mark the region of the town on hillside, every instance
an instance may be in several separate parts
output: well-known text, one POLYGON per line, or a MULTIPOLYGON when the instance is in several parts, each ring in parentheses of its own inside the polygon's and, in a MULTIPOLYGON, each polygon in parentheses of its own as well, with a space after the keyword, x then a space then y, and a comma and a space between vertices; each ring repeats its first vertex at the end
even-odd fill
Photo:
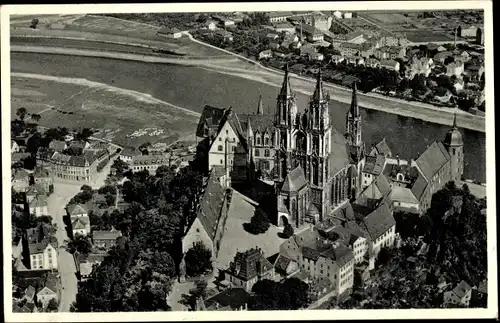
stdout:
MULTIPOLYGON (((395 12, 334 11, 245 13, 107 14, 120 19, 159 24, 158 34, 172 38, 186 37, 184 30, 200 41, 231 51, 282 73, 281 83, 269 108, 262 97, 246 99, 255 103, 253 111, 244 112, 234 106, 211 103, 212 96, 225 94, 215 89, 198 108, 190 136, 178 136, 168 142, 152 141, 169 128, 130 126, 128 139, 117 141, 102 128, 67 122, 52 109, 33 102, 28 106, 13 109, 10 122, 11 170, 12 313, 22 313, 305 310, 324 309, 409 309, 488 308, 488 272, 486 184, 470 181, 466 175, 469 137, 455 112, 452 125, 439 127, 422 152, 408 145, 409 158, 401 158, 390 137, 371 138, 365 130, 377 127, 373 118, 361 113, 367 91, 422 102, 484 116, 484 13, 474 10, 395 12), (350 102, 337 127, 339 115, 330 108, 336 97, 328 91, 327 82, 338 84, 350 93, 350 102), (290 80, 298 75, 313 79, 306 102, 299 100, 298 89, 290 80), (58 123, 43 122, 56 114, 58 123)), ((182 117, 171 115, 176 123, 183 123, 182 117)), ((145 120, 160 118, 152 112, 145 120)), ((104 102, 98 113, 107 113, 104 102)))

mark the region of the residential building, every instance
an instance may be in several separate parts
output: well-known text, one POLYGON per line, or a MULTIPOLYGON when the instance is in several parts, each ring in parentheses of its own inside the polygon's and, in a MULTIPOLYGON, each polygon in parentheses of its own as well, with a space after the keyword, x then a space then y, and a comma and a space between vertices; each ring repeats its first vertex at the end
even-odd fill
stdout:
POLYGON ((49 302, 54 299, 59 303, 60 295, 61 283, 59 274, 55 273, 49 273, 42 289, 36 294, 38 302, 42 303, 43 308, 46 308, 49 302))
POLYGON ((141 156, 142 154, 142 152, 137 149, 128 147, 125 147, 120 153, 120 154, 118 158, 123 161, 130 164, 135 156, 141 156))
POLYGON ((331 58, 331 62, 337 64, 342 63, 340 62, 344 61, 344 57, 341 55, 332 55, 331 58))
POLYGON ((157 35, 176 39, 182 37, 182 31, 181 31, 177 28, 171 28, 164 26, 157 31, 157 35))
POLYGON ((391 192, 392 190, 391 185, 388 178, 384 174, 380 174, 372 180, 371 180, 370 184, 365 187, 361 192, 357 199, 357 204, 366 204, 371 207, 375 201, 379 201, 383 198, 390 197, 391 192), (363 203, 360 202, 363 201, 363 203))
POLYGON ((392 71, 399 71, 400 67, 400 63, 394 60, 381 60, 380 62, 380 66, 381 68, 385 68, 392 71))
POLYGON ((68 205, 67 210, 68 215, 72 218, 77 217, 81 217, 88 216, 88 212, 83 205, 79 204, 70 204, 72 205, 68 205))
POLYGON ((346 40, 348 43, 359 44, 363 43, 366 41, 364 37, 364 35, 362 31, 356 31, 354 32, 348 33, 346 36, 346 40))
POLYGON ((463 279, 458 285, 451 290, 444 292, 443 296, 445 305, 446 304, 461 305, 465 306, 469 306, 470 300, 471 300, 472 290, 471 286, 466 282, 463 279))
POLYGON ((485 69, 484 70, 484 65, 468 65, 463 73, 463 74, 468 76, 471 82, 477 82, 481 81, 484 75, 485 69))
POLYGON ((446 75, 450 76, 454 75, 458 77, 459 76, 461 76, 464 72, 464 63, 459 61, 455 61, 450 63, 446 66, 446 75))
POLYGON ((419 58, 415 56, 413 56, 412 60, 409 67, 406 71, 406 77, 410 79, 410 80, 414 78, 415 75, 423 75, 427 78, 429 76, 434 66, 434 64, 432 58, 424 57, 419 58))
POLYGON ((146 170, 151 174, 155 174, 157 169, 162 166, 170 166, 171 160, 167 156, 155 155, 142 155, 138 156, 134 156, 130 164, 130 168, 133 172, 137 172, 141 171, 146 170))
POLYGON ((223 272, 226 278, 230 282, 233 287, 239 287, 244 289, 248 292, 251 292, 253 285, 258 281, 262 279, 267 279, 274 280, 274 266, 265 258, 263 251, 259 248, 255 248, 242 252, 237 252, 233 261, 229 264, 229 268, 223 272))
POLYGON ((373 145, 369 154, 369 155, 373 156, 378 155, 382 155, 386 157, 392 157, 392 152, 390 148, 387 143, 385 136, 380 142, 375 145, 373 145))
POLYGON ((344 12, 342 16, 344 20, 345 19, 351 19, 353 18, 353 14, 350 12, 344 12))
POLYGON ((30 175, 25 169, 21 168, 22 169, 15 169, 12 171, 12 175, 11 184, 13 189, 17 192, 21 192, 26 190, 30 185, 29 181, 30 175))
POLYGON ((272 33, 268 33, 266 36, 267 39, 271 40, 275 40, 279 38, 280 37, 276 34, 272 33))
POLYGON ((214 37, 219 39, 223 41, 224 42, 232 42, 233 40, 233 35, 232 33, 225 30, 218 30, 214 33, 214 37))
POLYGON ((217 311, 243 310, 247 310, 248 304, 251 298, 251 294, 243 288, 229 288, 209 298, 203 302, 203 305, 198 307, 197 310, 201 307, 205 310, 210 311, 216 310, 217 311))
POLYGON ((265 50, 259 53, 259 61, 260 59, 264 59, 271 58, 273 55, 272 50, 268 49, 269 50, 265 50))
POLYGON ((341 55, 345 57, 350 57, 354 56, 358 54, 360 50, 360 45, 358 44, 350 43, 344 42, 346 43, 342 43, 341 47, 339 49, 341 55))
POLYGON ((20 148, 18 144, 13 140, 11 140, 11 153, 16 153, 20 152, 20 148))
POLYGON ((322 61, 324 59, 324 55, 320 53, 316 52, 308 54, 309 59, 311 60, 318 61, 322 61))
POLYGON ((92 231, 92 237, 93 245, 98 248, 103 249, 109 249, 116 244, 116 240, 120 237, 122 236, 121 232, 112 228, 112 230, 108 231, 92 231))
POLYGON ((477 36, 478 28, 477 26, 469 25, 461 25, 459 29, 459 34, 458 36, 465 38, 474 38, 477 36))
POLYGON ((452 52, 448 51, 442 51, 444 52, 439 52, 433 57, 433 61, 437 63, 444 64, 445 60, 449 57, 453 56, 452 52))
POLYGON ((333 13, 333 14, 335 18, 340 19, 342 19, 343 13, 337 10, 333 13))
POLYGON ((43 188, 44 191, 49 194, 53 192, 54 187, 53 186, 53 180, 52 176, 49 171, 49 170, 42 167, 36 167, 33 174, 34 181, 35 185, 38 185, 43 188))
POLYGON ((215 22, 211 20, 207 20, 205 23, 205 25, 208 30, 212 30, 213 31, 217 29, 217 26, 215 22))
POLYGON ((49 215, 48 210, 48 206, 47 197, 43 194, 39 194, 41 195, 38 195, 27 204, 29 204, 29 208, 30 214, 32 214, 36 216, 36 217, 45 216, 49 215))
POLYGON ((282 22, 284 23, 278 23, 274 25, 275 31, 279 33, 295 34, 296 31, 295 26, 287 22, 282 22))
MULTIPOLYGON (((109 152, 106 150, 90 150, 83 149, 81 155, 76 156, 63 154, 50 149, 42 149, 41 147, 37 153, 37 166, 45 166, 53 174, 54 178, 58 178, 89 183, 93 175, 97 173, 97 166, 102 162, 109 158, 109 152)), ((74 147, 73 147, 73 149, 79 149, 74 147)))
POLYGON ((44 191, 42 186, 38 185, 30 185, 29 187, 24 190, 26 201, 28 204, 32 202, 37 196, 42 195, 46 195, 46 192, 44 191))
POLYGON ((30 261, 25 265, 32 270, 47 269, 58 269, 58 245, 54 230, 51 226, 45 223, 41 223, 35 228, 27 230, 25 239, 27 247, 27 253, 26 261, 30 261))
POLYGON ((396 223, 392 213, 393 212, 389 202, 384 199, 377 208, 362 219, 362 227, 367 233, 368 249, 371 256, 376 257, 383 247, 390 247, 395 243, 396 230, 395 232, 396 223))
POLYGON ((374 58, 369 58, 365 60, 365 65, 372 68, 379 68, 380 66, 380 61, 374 58))
POLYGON ((71 217, 71 225, 74 238, 76 235, 80 235, 85 236, 89 234, 91 229, 90 224, 90 220, 88 216, 78 216, 74 217, 71 217))
POLYGON ((379 154, 375 156, 366 156, 364 166, 362 170, 362 187, 363 189, 371 184, 373 180, 377 178, 381 174, 384 169, 386 161, 385 156, 379 154))

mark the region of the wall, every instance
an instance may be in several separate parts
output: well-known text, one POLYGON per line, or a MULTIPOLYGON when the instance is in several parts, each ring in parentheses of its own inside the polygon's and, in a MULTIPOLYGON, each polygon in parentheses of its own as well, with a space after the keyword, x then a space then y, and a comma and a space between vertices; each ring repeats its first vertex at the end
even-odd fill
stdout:
POLYGON ((182 251, 184 255, 189 249, 193 247, 194 243, 201 241, 212 253, 212 257, 214 257, 213 242, 205 230, 203 226, 198 218, 196 218, 193 223, 191 227, 188 231, 184 237, 182 241, 182 251))
POLYGON ((212 144, 209 151, 209 160, 208 171, 214 166, 232 167, 234 160, 235 154, 233 148, 236 149, 236 146, 241 144, 240 143, 239 139, 234 130, 227 121, 226 122, 212 144), (228 150, 227 153, 227 166, 226 163, 226 150, 228 150), (228 139, 227 148, 226 145, 226 139, 228 139), (221 146, 223 150, 219 150, 219 146, 221 146))

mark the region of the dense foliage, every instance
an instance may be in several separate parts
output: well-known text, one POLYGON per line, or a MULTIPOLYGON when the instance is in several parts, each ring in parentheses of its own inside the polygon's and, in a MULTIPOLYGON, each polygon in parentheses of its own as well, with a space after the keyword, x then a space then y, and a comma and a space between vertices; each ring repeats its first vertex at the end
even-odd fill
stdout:
POLYGON ((253 216, 250 223, 245 223, 244 225, 244 229, 248 232, 252 234, 260 234, 264 233, 268 230, 270 226, 270 222, 268 217, 264 210, 262 208, 258 207, 257 207, 253 216))
MULTIPOLYGON (((439 279, 443 279, 453 288, 463 279, 471 286, 477 286, 487 278, 486 217, 480 213, 486 205, 485 199, 479 200, 470 193, 466 184, 461 188, 455 187, 454 183, 450 182, 433 196, 431 206, 427 213, 421 217, 409 214, 396 214, 397 226, 403 239, 403 243, 400 249, 385 250, 377 262, 384 265, 376 269, 372 276, 376 285, 359 289, 345 302, 340 304, 340 308, 430 308, 443 307, 442 292, 438 289, 439 279), (421 252, 424 241, 429 247, 427 252, 421 252)), ((486 299, 481 302, 470 306, 486 307, 486 299)))
MULTIPOLYGON (((125 243, 119 244, 111 249, 103 262, 94 269, 87 281, 79 283, 77 298, 71 310, 78 312, 92 311, 96 312, 143 311, 166 311, 170 309, 167 303, 167 296, 170 292, 172 280, 177 277, 177 269, 181 256, 180 242, 187 223, 192 219, 196 202, 202 187, 202 176, 190 168, 185 168, 175 175, 173 172, 161 170, 156 175, 151 175, 147 172, 132 173, 126 174, 130 180, 123 185, 124 200, 131 205, 124 211, 115 210, 110 214, 101 217, 102 225, 109 229, 111 224, 123 232, 125 243)), ((105 192, 110 188, 103 188, 105 192)))
POLYGON ((201 242, 196 242, 186 253, 185 258, 185 265, 186 275, 192 277, 199 276, 205 274, 213 269, 212 260, 212 254, 210 250, 204 246, 201 242))
POLYGON ((276 282, 271 280, 265 279, 259 281, 253 286, 252 291, 253 294, 249 302, 248 309, 251 310, 295 310, 307 307, 310 303, 309 294, 309 288, 308 284, 296 278, 289 278, 281 282, 276 282))

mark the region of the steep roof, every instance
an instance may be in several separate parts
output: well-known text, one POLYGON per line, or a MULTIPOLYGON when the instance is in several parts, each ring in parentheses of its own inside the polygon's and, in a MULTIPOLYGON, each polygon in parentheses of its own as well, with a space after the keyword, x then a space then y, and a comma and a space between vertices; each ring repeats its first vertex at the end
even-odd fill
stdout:
POLYGON ((208 299, 204 303, 207 308, 211 307, 219 306, 219 309, 226 308, 236 310, 247 304, 251 297, 251 296, 245 289, 241 288, 231 288, 225 290, 222 292, 215 295, 208 299))
POLYGON ((354 256, 351 248, 345 247, 347 246, 339 246, 328 250, 322 253, 321 256, 329 258, 335 261, 339 267, 341 267, 354 258, 354 256))
POLYGON ((419 175, 416 180, 411 189, 412 192, 415 197, 420 201, 423 194, 428 185, 428 181, 423 177, 425 176, 419 175))
POLYGON ((363 169, 363 172, 378 176, 380 173, 381 175, 385 162, 385 156, 381 155, 378 155, 374 156, 366 156, 365 163, 365 165, 363 169))
POLYGON ((26 297, 33 299, 33 298, 35 295, 36 289, 32 286, 30 285, 26 288, 25 293, 26 297))
POLYGON ((411 189, 397 185, 394 185, 394 186, 390 195, 390 199, 396 202, 413 203, 417 203, 419 202, 411 190, 411 189))
POLYGON ((45 195, 38 195, 29 203, 29 207, 31 208, 40 207, 45 207, 48 205, 47 198, 45 195))
POLYGON ((212 172, 207 180, 205 188, 199 204, 197 215, 197 218, 201 223, 208 235, 213 240, 217 231, 217 225, 220 218, 222 209, 226 199, 225 189, 222 187, 214 173, 212 172))
POLYGON ((239 118, 242 124, 245 123, 245 128, 248 127, 248 122, 249 122, 254 132, 259 131, 259 132, 270 131, 272 135, 274 128, 273 121, 273 115, 267 114, 241 114, 239 118))
POLYGON ((299 166, 297 166, 297 167, 288 173, 281 189, 284 192, 296 192, 300 190, 307 185, 307 182, 304 175, 303 169, 299 166))
POLYGON ((218 127, 221 120, 224 115, 225 109, 221 108, 214 107, 209 105, 205 105, 201 114, 198 124, 196 132, 196 136, 200 137, 204 137, 204 128, 206 124, 210 127, 218 127))
POLYGON ((80 204, 73 204, 68 206, 68 212, 70 216, 75 215, 86 214, 88 213, 86 209, 80 204))
POLYGON ((372 212, 365 217, 364 217, 362 221, 367 232, 373 241, 388 230, 396 224, 396 223, 389 206, 387 202, 383 202, 372 212))
POLYGON ((55 150, 56 151, 62 151, 67 148, 67 145, 65 141, 54 140, 50 142, 49 147, 50 148, 55 150))
POLYGON ((329 160, 328 159, 329 176, 333 176, 341 170, 345 168, 349 163, 348 149, 345 137, 336 129, 334 127, 331 132, 331 152, 329 160))
POLYGON ((375 147, 378 153, 382 155, 388 156, 388 157, 392 156, 392 152, 388 144, 387 143, 385 138, 383 138, 380 142, 375 145, 375 147))
POLYGON ((391 192, 391 188, 389 183, 385 175, 381 174, 369 185, 363 190, 361 195, 367 198, 372 199, 377 199, 377 200, 383 197, 388 196, 391 192))
POLYGON ((466 293, 470 291, 471 289, 470 285, 466 282, 463 279, 453 290, 453 291, 461 300, 466 294, 466 293))
POLYGON ((434 175, 449 161, 450 157, 444 146, 441 142, 435 141, 417 158, 416 162, 418 166, 426 178, 427 180, 431 180, 434 175))
POLYGON ((73 230, 80 229, 86 229, 89 224, 89 217, 87 216, 80 216, 72 219, 72 226, 73 230))

